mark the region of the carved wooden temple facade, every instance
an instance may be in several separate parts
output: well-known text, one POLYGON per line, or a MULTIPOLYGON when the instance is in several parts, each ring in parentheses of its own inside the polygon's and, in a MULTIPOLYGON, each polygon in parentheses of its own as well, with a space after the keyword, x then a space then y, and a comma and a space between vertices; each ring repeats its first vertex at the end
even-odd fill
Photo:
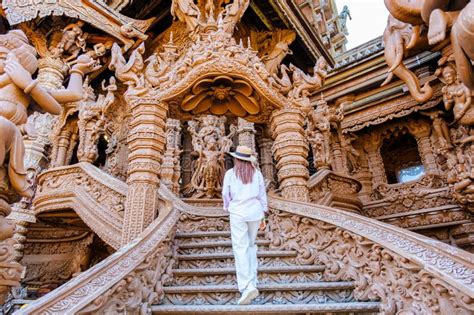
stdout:
POLYGON ((474 3, 470 1, 384 1, 390 13, 384 35, 347 52, 346 47, 348 8, 338 11, 333 0, 63 0, 59 1, 3 0, 0 30, 0 300, 3 314, 408 314, 474 314, 474 304, 474 118, 474 3), (236 306, 238 297, 228 215, 222 208, 221 189, 224 172, 233 165, 228 153, 240 144, 252 148, 267 185, 270 214, 266 230, 259 233, 259 297, 250 305, 236 306))

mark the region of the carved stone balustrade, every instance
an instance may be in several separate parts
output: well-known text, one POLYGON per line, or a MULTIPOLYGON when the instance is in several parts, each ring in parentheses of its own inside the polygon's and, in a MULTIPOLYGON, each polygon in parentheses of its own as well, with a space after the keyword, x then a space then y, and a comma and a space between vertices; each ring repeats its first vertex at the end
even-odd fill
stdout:
POLYGON ((364 204, 364 208, 363 213, 369 217, 404 228, 428 233, 431 229, 442 228, 455 228, 463 224, 470 223, 472 219, 472 215, 455 203, 452 197, 452 192, 447 185, 445 177, 437 175, 426 175, 419 180, 412 182, 397 184, 381 184, 375 188, 372 194, 372 200, 364 204))
MULTIPOLYGON (((269 207, 271 211, 265 246, 274 253, 286 253, 284 260, 290 264, 285 269, 321 266, 315 276, 320 284, 330 280, 355 289, 335 299, 356 299, 358 305, 367 307, 371 310, 392 314, 402 311, 431 314, 467 314, 474 310, 474 260, 468 253, 411 232, 342 210, 312 204, 290 201, 277 197, 269 197, 269 207)), ((163 205, 159 216, 141 235, 138 239, 43 298, 39 299, 20 310, 17 314, 95 312, 128 313, 183 309, 182 298, 189 299, 189 286, 199 288, 200 300, 192 300, 202 307, 210 307, 222 300, 233 300, 233 289, 226 285, 200 286, 201 276, 196 276, 184 287, 178 285, 190 281, 188 276, 191 266, 210 266, 217 258, 223 265, 234 256, 226 251, 215 253, 208 248, 211 236, 216 239, 220 247, 227 247, 227 241, 223 239, 228 233, 227 215, 219 208, 198 208, 184 203, 163 185, 158 190, 159 198, 163 205), (191 260, 195 249, 192 244, 199 239, 203 247, 199 250, 207 252, 198 257, 210 256, 204 259, 191 260), (226 293, 211 293, 219 287, 224 288, 226 293), (209 239, 203 244, 202 237, 209 239), (182 243, 176 248, 178 239, 182 243)), ((289 293, 279 293, 279 299, 288 301, 289 305, 295 302, 289 293)), ((271 263, 270 258, 262 258, 262 273, 266 273, 271 263)), ((214 281, 226 278, 218 274, 214 274, 214 281)), ((300 277, 304 287, 308 287, 310 282, 300 277)), ((276 275, 265 276, 266 280, 275 279, 276 275)), ((311 307, 316 302, 309 302, 305 307, 311 307)), ((318 307, 323 307, 325 303, 318 301, 318 307)), ((262 295, 272 294, 264 291, 262 295)), ((330 307, 336 307, 337 302, 330 307)))

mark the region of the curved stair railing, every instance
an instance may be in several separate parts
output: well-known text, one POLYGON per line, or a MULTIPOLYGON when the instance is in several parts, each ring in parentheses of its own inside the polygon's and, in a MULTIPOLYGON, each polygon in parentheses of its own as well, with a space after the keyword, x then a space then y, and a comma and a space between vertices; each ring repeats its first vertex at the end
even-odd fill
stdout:
POLYGON ((474 255, 443 243, 403 229, 352 213, 333 208, 290 201, 275 196, 268 201, 272 212, 269 219, 271 228, 270 237, 273 247, 297 250, 302 263, 321 263, 327 266, 324 273, 325 280, 339 281, 344 280, 352 280, 356 282, 355 297, 359 300, 381 299, 382 303, 381 311, 385 314, 472 314, 474 310, 474 255))
POLYGON ((166 202, 164 207, 160 209, 159 217, 143 232, 141 236, 125 246, 98 264, 87 270, 52 292, 19 310, 14 314, 87 314, 91 313, 114 314, 120 313, 127 314, 145 314, 152 304, 158 302, 162 297, 163 293, 162 286, 170 276, 170 268, 173 264, 173 241, 180 210, 171 203, 166 202))
POLYGON ((35 216, 45 212, 64 210, 68 208, 74 210, 78 215, 102 240, 115 249, 120 249, 124 209, 124 205, 127 192, 127 184, 104 172, 89 163, 79 163, 74 165, 51 169, 41 174, 38 178, 38 187, 33 204, 35 216))
MULTIPOLYGON (((352 213, 328 207, 291 201, 276 197, 269 197, 269 206, 271 211, 268 235, 272 248, 289 249, 296 251, 300 262, 306 264, 325 264, 324 280, 337 281, 349 280, 356 282, 355 297, 361 301, 381 300, 381 311, 385 314, 471 314, 474 310, 474 255, 409 231, 352 213)), ((163 285, 173 277, 172 273, 175 257, 173 240, 180 217, 190 219, 197 218, 196 222, 187 222, 198 226, 202 217, 214 218, 216 224, 222 223, 223 212, 213 208, 203 209, 186 204, 162 186, 158 192, 165 201, 164 209, 160 209, 160 215, 138 238, 95 266, 43 297, 17 312, 17 314, 130 313, 145 313, 153 309, 151 305, 159 303, 164 294, 163 285)))

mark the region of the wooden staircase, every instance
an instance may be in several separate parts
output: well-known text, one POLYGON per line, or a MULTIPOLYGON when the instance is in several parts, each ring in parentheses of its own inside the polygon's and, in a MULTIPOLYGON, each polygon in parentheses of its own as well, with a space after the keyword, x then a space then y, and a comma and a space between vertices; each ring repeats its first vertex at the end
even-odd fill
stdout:
POLYGON ((165 295, 161 305, 152 305, 152 314, 274 314, 281 312, 288 314, 338 313, 347 314, 373 314, 379 311, 380 304, 376 302, 357 302, 353 296, 354 283, 350 281, 327 282, 322 280, 325 267, 321 265, 299 265, 296 259, 297 252, 290 250, 277 250, 271 249, 269 240, 265 238, 265 233, 260 232, 257 241, 259 262, 258 287, 260 294, 250 305, 242 306, 236 305, 240 295, 237 289, 234 262, 229 231, 198 232, 177 232, 176 237, 176 262, 172 272, 173 278, 163 287, 165 295))

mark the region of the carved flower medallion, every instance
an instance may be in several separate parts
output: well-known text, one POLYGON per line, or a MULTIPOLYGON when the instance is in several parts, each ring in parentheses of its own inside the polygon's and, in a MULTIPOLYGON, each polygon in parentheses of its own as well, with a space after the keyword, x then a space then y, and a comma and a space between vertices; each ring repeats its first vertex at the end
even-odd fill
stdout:
POLYGON ((228 76, 218 76, 212 79, 206 78, 199 81, 192 87, 191 94, 185 97, 182 103, 181 107, 183 111, 190 112, 194 114, 199 114, 209 112, 215 115, 223 115, 229 112, 239 117, 258 114, 261 110, 260 106, 254 95, 254 90, 248 83, 243 80, 238 79, 234 79, 228 76))

